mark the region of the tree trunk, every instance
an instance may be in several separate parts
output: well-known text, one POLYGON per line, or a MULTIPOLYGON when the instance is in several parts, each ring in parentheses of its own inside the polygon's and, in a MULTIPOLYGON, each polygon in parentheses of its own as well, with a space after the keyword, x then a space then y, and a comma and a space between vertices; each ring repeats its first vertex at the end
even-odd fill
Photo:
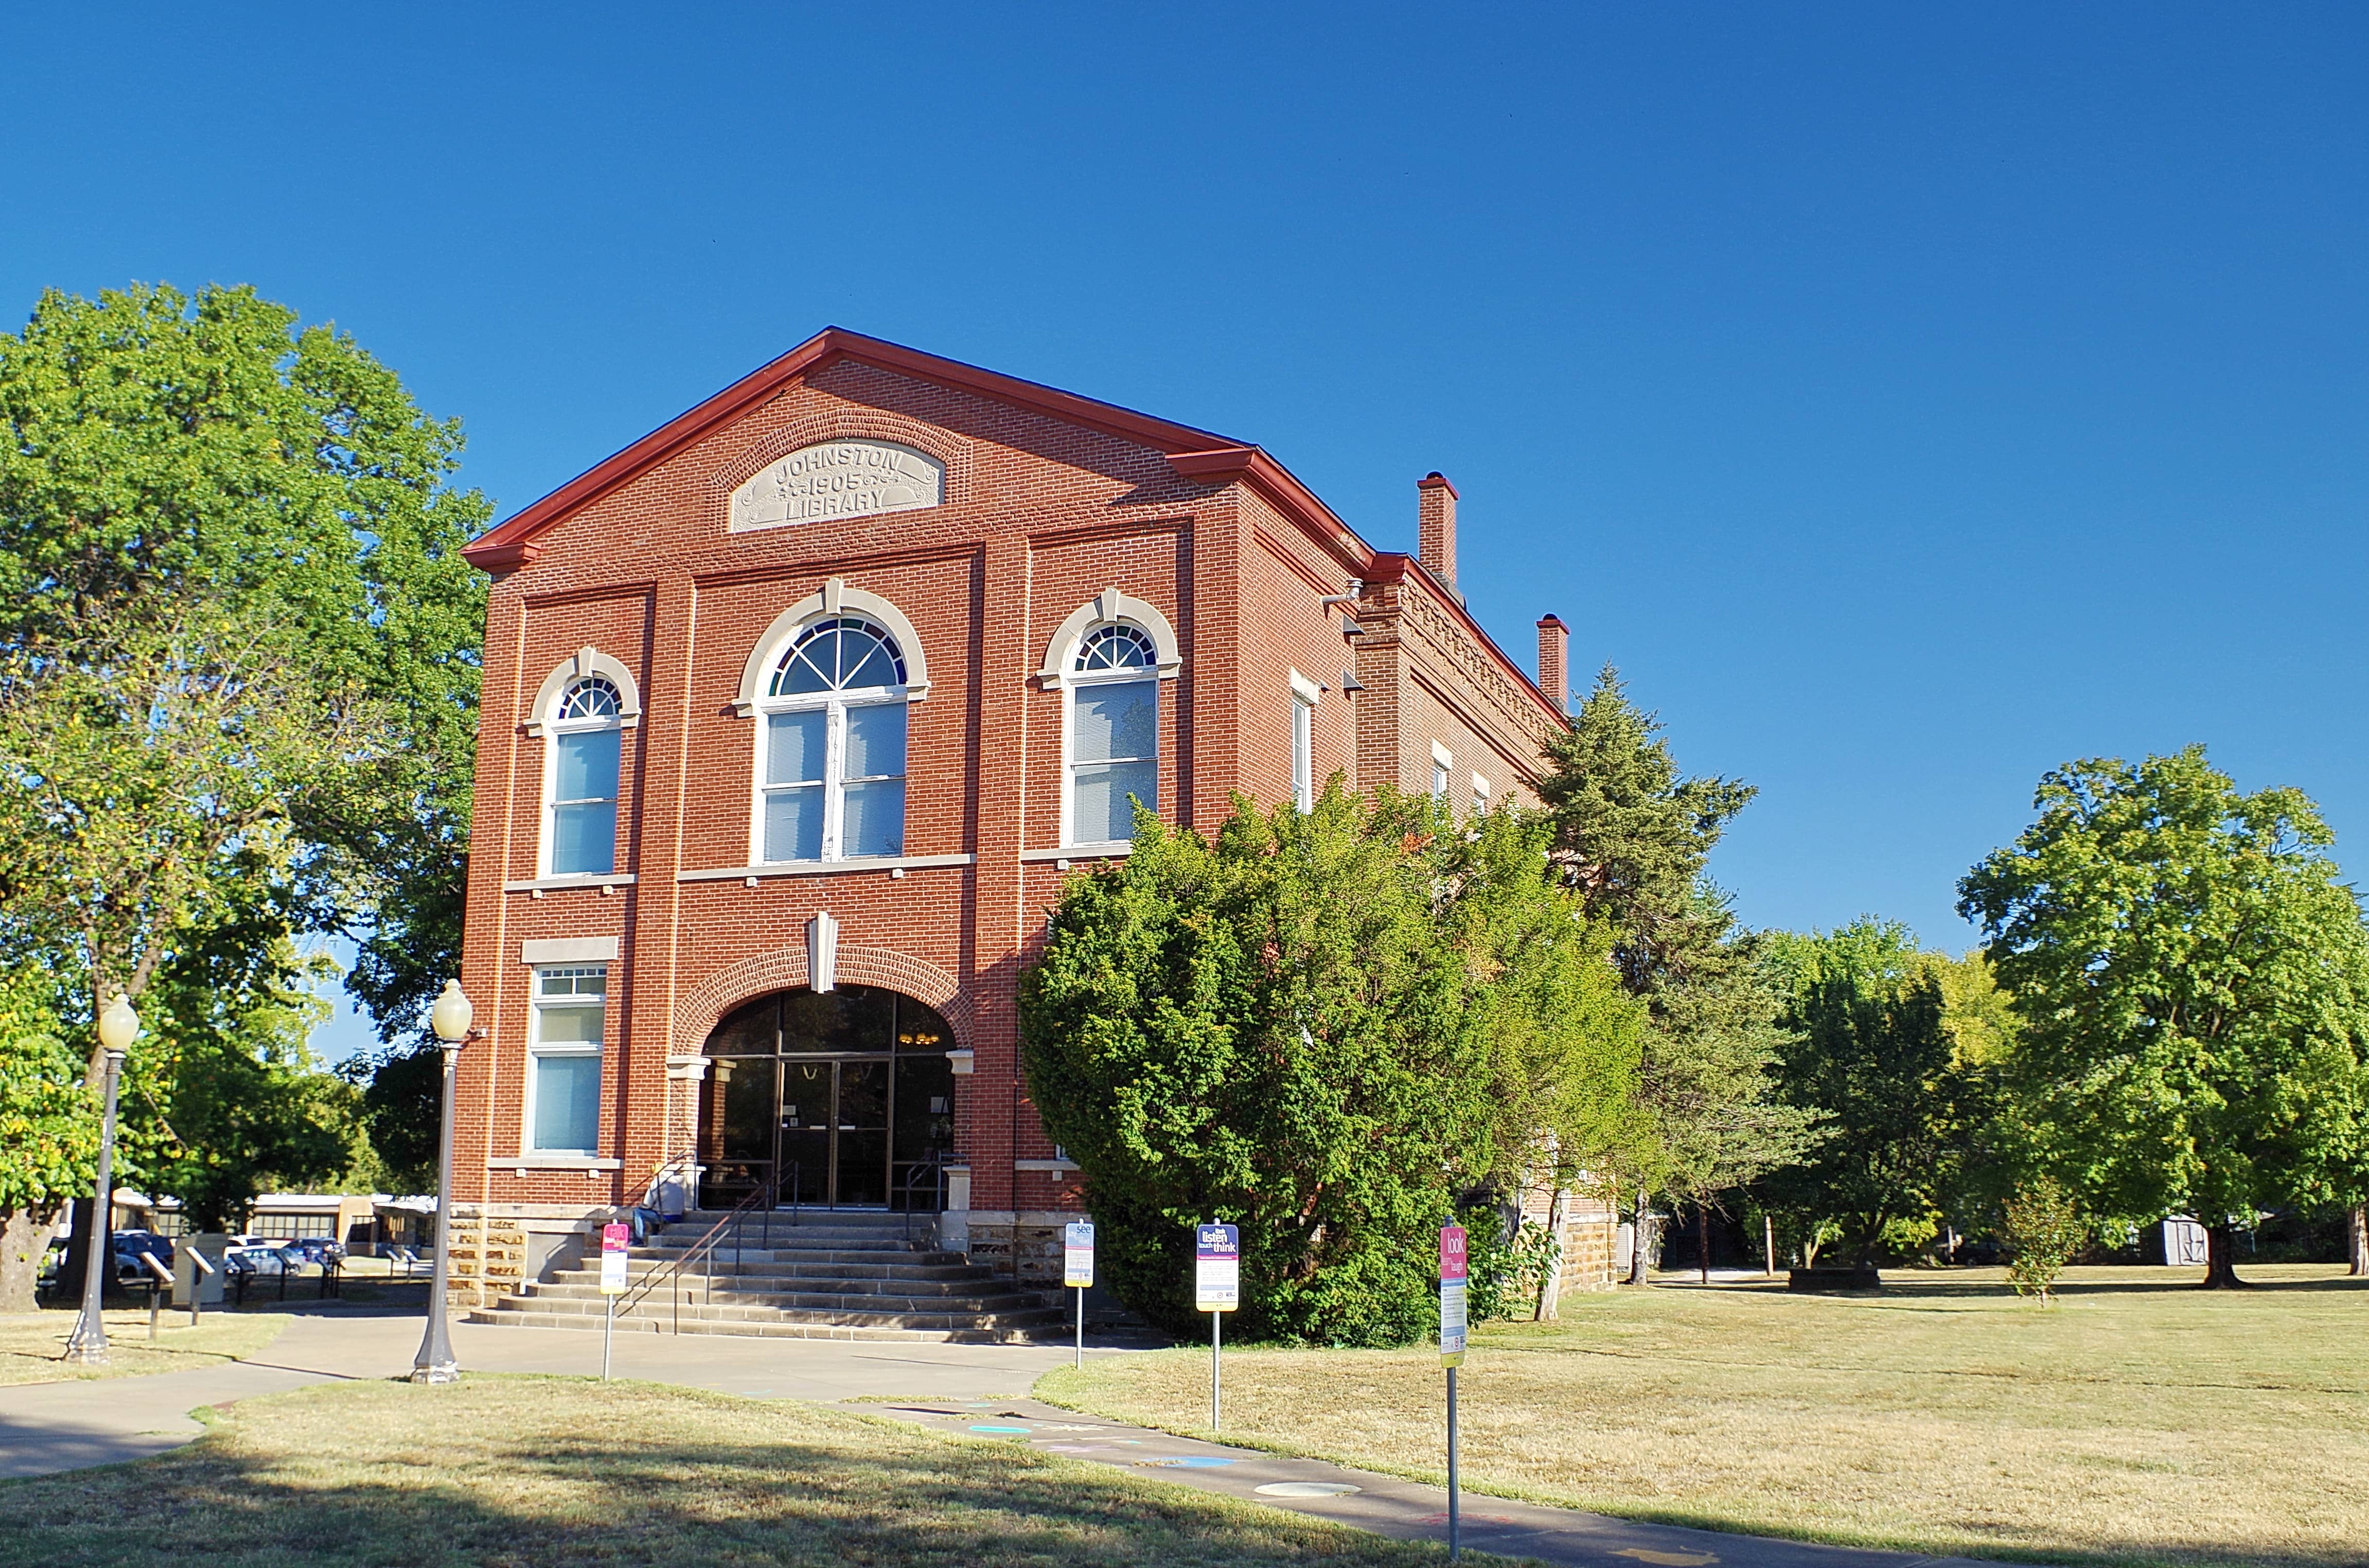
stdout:
POLYGON ((91 1234, 96 1204, 90 1196, 72 1198, 65 1207, 72 1219, 72 1242, 63 1255, 56 1289, 63 1299, 79 1303, 87 1259, 87 1239, 91 1234))
POLYGON ((36 1290, 40 1266, 58 1225, 59 1210, 54 1207, 42 1211, 14 1209, 0 1213, 0 1313, 30 1311, 36 1309, 36 1290))
POLYGON ((2350 1210, 2348 1219, 2350 1274, 2355 1276, 2369 1276, 2369 1205, 2356 1204, 2350 1210))
POLYGON ((2234 1273, 2234 1228, 2223 1224, 2207 1227, 2208 1256, 2205 1276, 2200 1288, 2208 1289, 2243 1288, 2247 1284, 2234 1273))
POLYGON ((1547 1224, 1556 1244, 1542 1273, 1538 1299, 1534 1310, 1534 1321, 1552 1321, 1558 1319, 1563 1268, 1562 1243, 1566 1237, 1569 1198, 1566 1190, 1557 1187, 1551 1200, 1547 1224))
POLYGON ((1700 1276, 1700 1282, 1706 1285, 1711 1282, 1711 1240, 1708 1205, 1698 1205, 1698 1232, 1700 1276))
POLYGON ((1654 1258, 1658 1250, 1658 1222, 1648 1205, 1640 1203, 1635 1222, 1630 1280, 1631 1284, 1642 1286, 1650 1283, 1650 1274, 1654 1258))

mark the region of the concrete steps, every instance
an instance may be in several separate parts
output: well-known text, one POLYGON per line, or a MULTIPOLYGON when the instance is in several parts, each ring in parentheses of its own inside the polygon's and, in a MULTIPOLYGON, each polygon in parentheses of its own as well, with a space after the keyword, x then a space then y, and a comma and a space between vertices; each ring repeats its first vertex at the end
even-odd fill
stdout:
MULTIPOLYGON (((1059 1333, 1066 1314, 1047 1294, 1015 1288, 1009 1278, 934 1246, 934 1227, 916 1219, 910 1242, 903 1216, 810 1210, 793 1226, 786 1216, 738 1221, 723 1238, 693 1265, 680 1267, 723 1215, 695 1215, 666 1227, 628 1255, 628 1277, 634 1288, 616 1321, 619 1330, 800 1337, 1005 1343, 1059 1333)), ((471 1322, 520 1326, 595 1328, 606 1322, 609 1301, 600 1294, 598 1267, 562 1268, 468 1315, 471 1322)))

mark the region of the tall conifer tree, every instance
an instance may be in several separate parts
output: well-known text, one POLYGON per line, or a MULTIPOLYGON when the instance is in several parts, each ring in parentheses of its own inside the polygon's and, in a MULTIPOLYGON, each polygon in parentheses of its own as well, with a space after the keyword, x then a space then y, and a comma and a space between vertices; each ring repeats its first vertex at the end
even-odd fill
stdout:
POLYGON ((1768 971, 1757 936, 1742 929, 1704 868, 1725 827, 1757 792, 1740 780, 1681 774, 1656 717, 1630 702, 1615 668, 1606 665, 1567 733, 1551 740, 1540 793, 1552 819, 1557 864, 1586 909, 1614 931, 1614 957, 1626 987, 1651 1013, 1638 1094, 1652 1130, 1619 1174, 1636 1201, 1639 1239, 1631 1277, 1642 1279, 1654 1251, 1653 1198, 1707 1204, 1799 1154, 1811 1139, 1814 1116, 1778 1101, 1771 1074, 1785 1036, 1778 1024, 1785 1000, 1768 971))

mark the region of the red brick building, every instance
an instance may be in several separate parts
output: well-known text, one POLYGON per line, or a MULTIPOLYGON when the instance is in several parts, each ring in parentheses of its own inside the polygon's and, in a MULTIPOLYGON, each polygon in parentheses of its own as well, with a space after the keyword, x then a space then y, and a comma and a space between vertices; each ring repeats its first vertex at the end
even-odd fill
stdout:
POLYGON ((833 328, 741 381, 504 522, 466 552, 491 576, 464 979, 488 1035, 461 1055, 455 1186, 456 1281, 470 1300, 536 1274, 619 1206, 724 1207, 762 1188, 811 1206, 942 1207, 956 1244, 1015 1246, 1078 1208, 1073 1169, 1043 1137, 1016 1070, 1016 973, 1072 869, 1124 853, 1129 794, 1181 826, 1213 829, 1236 791, 1274 803, 1345 778, 1491 802, 1525 797, 1564 704, 1563 624, 1542 619, 1535 682, 1476 624, 1455 589, 1456 489, 1436 474, 1418 482, 1419 555, 1374 550, 1258 447, 833 328))

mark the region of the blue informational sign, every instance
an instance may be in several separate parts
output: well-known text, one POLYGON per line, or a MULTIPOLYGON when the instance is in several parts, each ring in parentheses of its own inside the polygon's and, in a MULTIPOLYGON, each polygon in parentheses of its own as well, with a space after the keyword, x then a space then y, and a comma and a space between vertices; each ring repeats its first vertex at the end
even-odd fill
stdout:
POLYGON ((1240 1243, 1238 1228, 1230 1224, 1204 1224, 1196 1227, 1196 1261, 1195 1282, 1196 1309, 1201 1311, 1230 1311, 1238 1309, 1240 1299, 1240 1243))

